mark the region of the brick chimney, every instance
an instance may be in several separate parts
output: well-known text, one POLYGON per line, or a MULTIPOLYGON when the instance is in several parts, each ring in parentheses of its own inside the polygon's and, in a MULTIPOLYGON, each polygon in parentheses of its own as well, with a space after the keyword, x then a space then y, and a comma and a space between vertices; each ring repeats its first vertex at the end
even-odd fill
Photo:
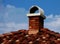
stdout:
POLYGON ((37 6, 33 6, 30 8, 30 12, 27 15, 29 19, 29 31, 28 31, 29 34, 35 34, 38 33, 41 28, 44 28, 44 20, 46 17, 44 16, 44 12, 43 9, 41 9, 40 7, 37 6), (36 12, 37 10, 38 12, 36 12), (35 12, 36 12, 36 13, 35 12))

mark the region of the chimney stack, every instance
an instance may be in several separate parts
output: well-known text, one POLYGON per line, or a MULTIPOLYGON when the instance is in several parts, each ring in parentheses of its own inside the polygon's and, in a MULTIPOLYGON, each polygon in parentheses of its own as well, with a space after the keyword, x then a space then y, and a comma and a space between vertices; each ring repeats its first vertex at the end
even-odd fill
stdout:
POLYGON ((38 33, 41 28, 44 28, 44 20, 46 17, 45 18, 43 9, 39 8, 41 7, 36 6, 32 6, 30 9, 29 15, 28 13, 27 15, 29 19, 29 29, 28 33, 30 34, 34 34, 38 33), (36 13, 35 14, 35 12, 36 12, 36 13))

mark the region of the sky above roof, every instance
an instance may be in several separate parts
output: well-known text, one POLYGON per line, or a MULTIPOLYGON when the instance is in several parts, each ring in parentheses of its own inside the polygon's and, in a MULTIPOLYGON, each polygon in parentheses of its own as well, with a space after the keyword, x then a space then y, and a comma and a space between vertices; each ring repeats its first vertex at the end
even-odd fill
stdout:
POLYGON ((0 0, 0 33, 10 32, 11 31, 15 31, 21 29, 28 29, 28 17, 25 15, 29 12, 29 8, 34 5, 36 5, 42 8, 43 9, 45 14, 44 14, 47 18, 45 20, 45 24, 44 25, 45 27, 50 29, 51 30, 58 32, 60 32, 60 5, 59 7, 60 3, 60 0, 0 0))

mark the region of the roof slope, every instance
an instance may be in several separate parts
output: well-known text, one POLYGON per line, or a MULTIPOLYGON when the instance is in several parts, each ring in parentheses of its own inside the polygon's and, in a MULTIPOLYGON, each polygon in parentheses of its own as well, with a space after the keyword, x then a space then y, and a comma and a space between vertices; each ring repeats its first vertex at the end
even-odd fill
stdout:
POLYGON ((7 33, 0 35, 0 44, 60 44, 60 34, 53 31, 48 30, 50 29, 45 28, 43 29, 41 29, 39 33, 32 35, 34 34, 30 34, 29 36, 28 31, 29 30, 20 30, 13 32, 7 33))

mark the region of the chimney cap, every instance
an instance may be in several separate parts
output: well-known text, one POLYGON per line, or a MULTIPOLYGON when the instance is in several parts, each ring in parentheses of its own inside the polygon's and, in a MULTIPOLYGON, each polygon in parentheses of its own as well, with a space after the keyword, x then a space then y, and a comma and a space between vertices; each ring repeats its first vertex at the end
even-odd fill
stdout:
POLYGON ((28 12, 27 16, 42 16, 43 18, 47 18, 44 16, 44 12, 43 9, 42 9, 38 6, 35 5, 31 7, 29 13, 28 12), (35 13, 35 11, 37 11, 38 9, 38 13, 35 13))

